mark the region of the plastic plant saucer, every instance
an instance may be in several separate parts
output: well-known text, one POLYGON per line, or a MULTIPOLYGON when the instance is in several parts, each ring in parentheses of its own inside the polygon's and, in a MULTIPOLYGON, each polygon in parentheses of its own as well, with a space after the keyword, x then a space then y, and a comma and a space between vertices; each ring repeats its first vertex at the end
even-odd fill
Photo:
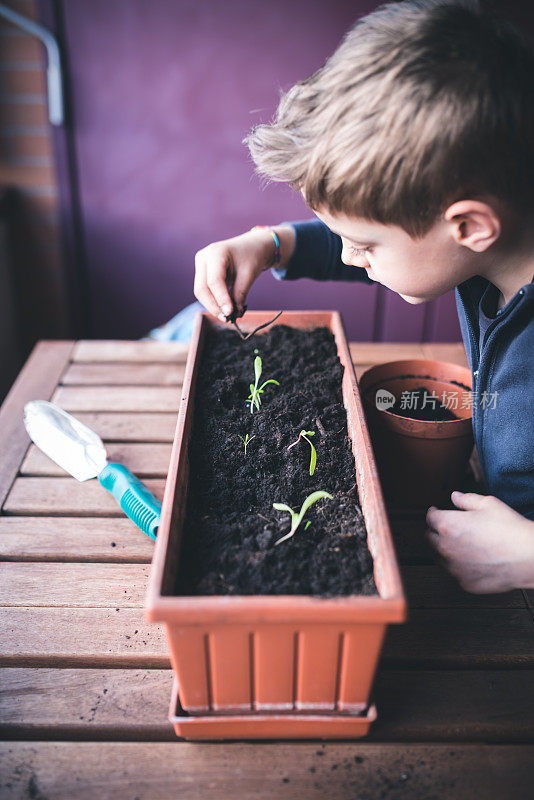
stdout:
POLYGON ((364 712, 357 714, 345 712, 315 713, 310 712, 280 713, 251 712, 247 714, 230 714, 192 715, 182 709, 179 696, 178 683, 174 679, 169 714, 169 718, 178 737, 190 740, 230 740, 273 739, 352 739, 364 737, 368 734, 371 724, 377 717, 376 707, 373 703, 364 712))

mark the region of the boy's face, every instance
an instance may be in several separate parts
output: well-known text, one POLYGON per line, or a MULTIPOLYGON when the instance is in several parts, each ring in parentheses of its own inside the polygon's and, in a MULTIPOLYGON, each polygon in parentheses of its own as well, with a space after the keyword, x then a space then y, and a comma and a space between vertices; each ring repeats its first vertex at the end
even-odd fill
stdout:
POLYGON ((411 238, 407 232, 395 225, 385 225, 364 219, 340 214, 333 215, 322 209, 315 215, 335 233, 341 236, 343 247, 341 257, 343 262, 349 266, 364 267, 371 279, 380 283, 394 291, 409 303, 418 304, 435 298, 445 293, 476 273, 471 252, 457 243, 451 234, 451 225, 443 219, 437 222, 423 238, 416 240, 411 238))

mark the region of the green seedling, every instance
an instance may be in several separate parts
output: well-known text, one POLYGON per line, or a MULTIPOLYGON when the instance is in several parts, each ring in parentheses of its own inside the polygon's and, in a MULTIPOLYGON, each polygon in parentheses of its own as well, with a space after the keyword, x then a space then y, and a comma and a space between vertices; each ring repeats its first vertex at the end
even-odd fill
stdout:
MULTIPOLYGON (((305 499, 300 510, 298 513, 294 511, 288 505, 280 503, 273 503, 274 508, 281 511, 287 511, 291 516, 291 528, 288 534, 285 535, 275 542, 275 546, 287 539, 293 536, 300 524, 306 512, 314 503, 323 498, 334 499, 328 492, 320 490, 312 493, 305 499)), ((309 521, 305 528, 306 529, 308 527, 309 521)))
POLYGON ((309 431, 301 430, 298 439, 292 444, 287 448, 288 450, 295 446, 299 442, 301 438, 305 439, 309 444, 311 448, 311 454, 309 472, 310 476, 313 476, 315 470, 316 464, 316 450, 313 444, 308 437, 315 435, 315 431, 309 431))
POLYGON ((239 438, 243 441, 244 445, 244 454, 246 457, 247 447, 248 443, 250 442, 252 438, 256 438, 253 436, 249 436, 248 432, 244 437, 238 434, 239 438))
MULTIPOLYGON (((278 381, 271 379, 267 380, 260 386, 258 386, 262 371, 262 359, 258 354, 254 361, 255 383, 250 385, 250 394, 248 397, 246 402, 250 401, 250 410, 253 414, 254 406, 259 409, 261 401, 260 394, 263 393, 264 387, 270 383, 280 385, 278 381)), ((257 348, 253 352, 258 353, 257 348)))

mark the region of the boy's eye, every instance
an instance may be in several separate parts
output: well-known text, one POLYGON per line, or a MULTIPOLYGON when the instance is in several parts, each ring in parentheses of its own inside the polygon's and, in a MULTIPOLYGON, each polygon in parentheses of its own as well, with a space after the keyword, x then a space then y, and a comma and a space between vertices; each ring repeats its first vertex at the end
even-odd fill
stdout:
POLYGON ((358 247, 354 245, 350 245, 349 247, 351 254, 358 255, 360 255, 371 252, 370 248, 366 248, 358 247))

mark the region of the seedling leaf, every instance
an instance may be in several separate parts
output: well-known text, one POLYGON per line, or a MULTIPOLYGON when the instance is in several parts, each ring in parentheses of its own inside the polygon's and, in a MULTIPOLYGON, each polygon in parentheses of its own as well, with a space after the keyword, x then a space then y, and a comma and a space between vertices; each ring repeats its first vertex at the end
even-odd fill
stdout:
POLYGON ((320 499, 324 498, 333 499, 332 495, 331 495, 325 491, 319 490, 309 495, 305 500, 302 506, 301 510, 299 514, 299 523, 306 512, 308 508, 320 499))
POLYGON ((317 501, 324 498, 333 499, 332 495, 323 490, 319 490, 309 495, 305 500, 302 505, 299 513, 293 511, 290 507, 285 504, 277 503, 273 503, 273 507, 279 510, 289 511, 291 517, 291 528, 288 534, 285 535, 275 542, 275 546, 294 535, 307 510, 317 501))
POLYGON ((237 434, 244 444, 244 455, 246 456, 247 451, 247 447, 250 442, 252 438, 256 438, 253 436, 249 436, 248 432, 244 437, 239 434, 237 434))
POLYGON ((316 450, 314 446, 308 437, 316 435, 314 431, 310 431, 300 430, 298 439, 286 449, 290 449, 295 446, 299 442, 302 437, 307 441, 310 446, 311 450, 311 454, 309 472, 310 476, 313 476, 315 470, 316 464, 317 459, 316 450))
POLYGON ((282 511, 286 511, 290 513, 292 517, 295 513, 288 505, 281 503, 273 503, 273 507, 278 510, 282 511))
POLYGON ((250 389, 250 393, 246 401, 246 402, 250 402, 250 411, 253 413, 254 406, 259 409, 261 401, 260 395, 263 391, 264 387, 270 383, 273 383, 279 385, 278 381, 271 379, 264 382, 260 388, 258 385, 262 371, 262 360, 259 355, 254 359, 255 384, 249 384, 250 389))
POLYGON ((255 379, 256 383, 257 384, 261 375, 262 369, 262 360, 260 356, 256 356, 255 360, 254 361, 255 379))

